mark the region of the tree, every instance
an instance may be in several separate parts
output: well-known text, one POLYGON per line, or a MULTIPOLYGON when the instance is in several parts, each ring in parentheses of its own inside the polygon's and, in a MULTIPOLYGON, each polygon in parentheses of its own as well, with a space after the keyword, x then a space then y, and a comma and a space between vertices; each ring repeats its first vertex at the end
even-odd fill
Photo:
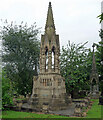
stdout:
POLYGON ((11 84, 10 86, 10 79, 8 78, 7 77, 6 73, 3 69, 2 71, 2 107, 4 110, 4 106, 8 106, 13 104, 12 98, 13 96, 12 97, 12 92, 10 88, 11 84))
POLYGON ((37 28, 36 27, 35 23, 29 27, 28 28, 27 24, 23 25, 23 21, 20 25, 17 25, 13 24, 13 22, 10 24, 9 25, 6 21, 6 24, 2 27, 1 32, 1 36, 3 43, 3 55, 2 57, 5 64, 4 66, 7 73, 8 78, 10 79, 13 87, 17 92, 18 94, 25 95, 28 93, 30 93, 32 89, 32 84, 33 76, 36 75, 37 75, 39 57, 40 41, 39 43, 38 37, 39 29, 37 28))
POLYGON ((103 18, 103 13, 100 13, 102 14, 97 17, 100 19, 100 24, 102 22, 103 18))
POLYGON ((100 78, 99 76, 99 82, 100 90, 103 91, 103 32, 102 28, 99 32, 100 34, 99 35, 101 39, 101 40, 97 45, 96 43, 97 48, 96 53, 97 62, 97 66, 100 78))
POLYGON ((92 53, 89 48, 88 50, 85 46, 86 43, 82 44, 77 44, 77 45, 74 43, 70 43, 70 40, 67 45, 67 48, 62 47, 61 58, 60 57, 61 61, 61 73, 64 78, 65 78, 66 82, 66 88, 67 92, 72 94, 72 97, 76 96, 74 94, 81 90, 89 90, 89 77, 91 68, 92 60, 92 56, 91 58, 92 53))

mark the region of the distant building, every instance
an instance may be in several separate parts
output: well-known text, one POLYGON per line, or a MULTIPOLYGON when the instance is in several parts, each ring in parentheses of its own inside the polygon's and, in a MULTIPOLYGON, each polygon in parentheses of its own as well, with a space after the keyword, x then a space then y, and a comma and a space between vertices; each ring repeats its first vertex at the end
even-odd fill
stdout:
MULTIPOLYGON (((101 3, 101 13, 103 13, 103 0, 101 3)), ((101 24, 101 29, 103 29, 103 20, 101 24)))

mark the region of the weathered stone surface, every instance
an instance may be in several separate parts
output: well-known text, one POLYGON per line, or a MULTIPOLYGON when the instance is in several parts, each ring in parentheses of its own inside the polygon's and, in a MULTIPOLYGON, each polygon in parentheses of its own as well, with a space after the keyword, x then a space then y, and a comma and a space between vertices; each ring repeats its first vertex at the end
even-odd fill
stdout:
POLYGON ((82 117, 86 117, 87 113, 85 112, 83 112, 82 115, 82 117))
POLYGON ((82 111, 81 106, 78 102, 78 104, 76 104, 74 112, 74 116, 75 115, 79 117, 82 115, 82 111))
POLYGON ((48 112, 51 113, 60 115, 73 116, 74 116, 75 104, 76 103, 74 103, 70 104, 65 110, 61 110, 51 111, 48 112))
POLYGON ((28 103, 22 106, 24 108, 29 108, 34 109, 34 108, 38 110, 46 111, 51 110, 59 110, 66 109, 68 105, 72 102, 70 97, 69 95, 69 99, 66 94, 65 82, 64 78, 60 75, 60 66, 59 62, 60 48, 59 39, 59 35, 57 35, 55 31, 55 27, 52 10, 51 4, 49 1, 49 6, 47 15, 47 19, 45 29, 45 34, 43 35, 41 35, 41 40, 40 57, 40 72, 38 76, 34 76, 33 81, 33 88, 31 97, 28 102, 28 103))

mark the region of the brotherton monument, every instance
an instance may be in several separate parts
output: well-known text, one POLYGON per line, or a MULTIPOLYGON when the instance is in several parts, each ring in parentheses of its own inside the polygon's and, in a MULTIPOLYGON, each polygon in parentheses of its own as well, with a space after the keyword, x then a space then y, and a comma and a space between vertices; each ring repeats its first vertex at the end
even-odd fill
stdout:
POLYGON ((65 81, 63 77, 61 77, 60 72, 59 58, 60 52, 59 35, 56 34, 54 22, 53 15, 52 11, 51 2, 49 2, 48 12, 47 14, 47 18, 46 22, 45 31, 44 35, 41 35, 41 40, 40 57, 40 72, 38 76, 39 77, 34 77, 33 82, 33 86, 32 95, 28 103, 31 107, 31 108, 35 108, 37 110, 55 110, 66 109, 67 105, 70 103, 67 98, 66 94, 65 81))

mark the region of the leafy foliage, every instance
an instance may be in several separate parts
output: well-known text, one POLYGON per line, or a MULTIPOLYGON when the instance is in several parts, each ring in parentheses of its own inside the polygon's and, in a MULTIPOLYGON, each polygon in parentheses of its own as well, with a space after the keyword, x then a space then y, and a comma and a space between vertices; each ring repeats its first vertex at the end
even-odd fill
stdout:
POLYGON ((103 18, 103 13, 97 17, 100 19, 100 24, 102 22, 103 18))
POLYGON ((67 92, 71 93, 73 95, 74 92, 78 93, 78 91, 83 90, 89 90, 89 77, 91 68, 92 60, 92 56, 91 58, 92 53, 89 48, 88 50, 85 46, 86 43, 82 44, 77 44, 77 45, 73 43, 70 43, 70 40, 67 45, 67 48, 62 47, 61 60, 61 73, 64 78, 65 78, 66 82, 66 86, 67 92))
POLYGON ((102 90, 103 92, 103 31, 101 28, 99 36, 101 37, 101 41, 97 44, 96 43, 97 48, 96 52, 96 56, 97 60, 96 58, 97 62, 97 66, 99 74, 100 78, 99 76, 100 90, 102 90))
POLYGON ((3 69, 2 74, 2 106, 4 110, 4 106, 6 105, 10 106, 9 105, 13 104, 12 99, 12 92, 10 87, 11 87, 10 83, 10 79, 8 78, 7 77, 6 73, 3 69))
POLYGON ((26 23, 24 26, 22 22, 20 25, 16 25, 12 23, 10 24, 6 23, 3 27, 1 31, 1 35, 3 42, 3 61, 5 64, 5 69, 7 72, 8 77, 11 79, 12 83, 12 85, 17 92, 19 94, 24 95, 31 91, 32 87, 32 80, 34 75, 37 75, 37 70, 39 66, 38 67, 39 55, 40 43, 38 39, 38 37, 39 29, 37 29, 35 23, 29 27, 28 27, 26 23))
POLYGON ((99 35, 102 41, 103 41, 103 30, 102 29, 99 31, 99 35))

